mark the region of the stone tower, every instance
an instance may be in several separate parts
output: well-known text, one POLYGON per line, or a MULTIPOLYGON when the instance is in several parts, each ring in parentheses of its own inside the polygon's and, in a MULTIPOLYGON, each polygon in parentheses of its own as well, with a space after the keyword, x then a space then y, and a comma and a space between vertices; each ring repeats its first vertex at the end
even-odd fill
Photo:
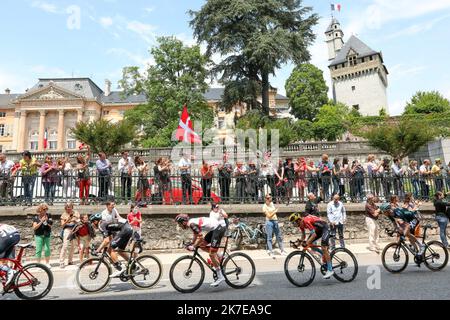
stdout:
POLYGON ((346 104, 348 107, 356 109, 363 115, 370 116, 378 115, 382 108, 389 112, 387 99, 388 75, 388 71, 384 63, 382 53, 375 51, 369 47, 354 35, 349 38, 347 42, 343 41, 343 32, 337 19, 333 18, 330 25, 325 33, 328 46, 330 63, 329 67, 331 75, 333 95, 334 101, 346 104))

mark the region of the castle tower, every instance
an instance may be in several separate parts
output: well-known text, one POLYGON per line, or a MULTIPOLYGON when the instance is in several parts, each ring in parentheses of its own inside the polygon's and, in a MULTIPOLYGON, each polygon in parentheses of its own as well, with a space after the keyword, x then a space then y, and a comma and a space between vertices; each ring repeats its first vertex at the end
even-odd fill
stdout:
POLYGON ((343 42, 343 33, 337 20, 333 18, 332 22, 325 33, 327 40, 329 50, 330 62, 329 68, 331 72, 333 96, 335 102, 345 103, 348 107, 356 109, 364 116, 371 116, 378 115, 382 108, 389 112, 387 98, 388 76, 389 72, 384 64, 383 56, 381 52, 375 51, 368 46, 354 35, 349 38, 347 42, 343 42))
POLYGON ((344 34, 341 28, 339 21, 335 18, 333 18, 330 24, 325 33, 326 35, 326 43, 328 44, 329 58, 330 61, 335 59, 337 54, 341 50, 344 45, 344 41, 343 40, 344 34))

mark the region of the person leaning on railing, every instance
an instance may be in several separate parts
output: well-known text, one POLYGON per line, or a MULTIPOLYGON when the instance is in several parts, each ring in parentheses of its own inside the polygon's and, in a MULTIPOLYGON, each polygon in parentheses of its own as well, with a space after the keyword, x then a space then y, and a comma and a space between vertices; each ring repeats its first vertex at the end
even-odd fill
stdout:
POLYGON ((432 167, 431 172, 434 178, 435 184, 435 188, 437 192, 443 192, 444 190, 443 168, 442 164, 441 159, 437 158, 436 160, 435 158, 435 163, 432 167))
POLYGON ((11 200, 12 200, 12 188, 13 182, 12 169, 14 166, 14 162, 7 160, 5 155, 2 153, 0 153, 0 199, 2 204, 11 200))
POLYGON ((29 151, 26 151, 22 153, 23 157, 20 161, 20 168, 23 188, 24 190, 24 205, 32 206, 34 187, 38 172, 38 168, 42 165, 33 157, 29 151))
POLYGON ((89 200, 89 190, 91 185, 90 170, 89 172, 90 162, 90 153, 89 151, 85 158, 81 155, 77 156, 77 163, 75 172, 76 172, 77 183, 79 188, 79 196, 81 201, 81 205, 87 205, 89 200))

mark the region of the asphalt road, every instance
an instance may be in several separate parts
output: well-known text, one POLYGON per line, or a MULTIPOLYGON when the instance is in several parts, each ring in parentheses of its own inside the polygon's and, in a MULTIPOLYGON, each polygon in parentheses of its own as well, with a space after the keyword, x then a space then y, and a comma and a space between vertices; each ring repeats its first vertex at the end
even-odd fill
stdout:
MULTIPOLYGON (((321 300, 328 300, 351 299, 362 300, 379 299, 383 300, 400 299, 415 300, 419 299, 450 300, 450 266, 439 272, 431 272, 423 266, 419 268, 411 263, 403 273, 395 275, 386 272, 382 266, 380 256, 363 251, 356 254, 359 265, 359 272, 357 277, 353 282, 346 284, 340 283, 335 279, 323 280, 321 274, 317 274, 313 283, 308 288, 299 288, 292 285, 287 279, 283 271, 284 257, 279 256, 274 260, 268 257, 263 251, 255 252, 247 252, 255 261, 257 273, 254 281, 248 288, 241 290, 232 289, 224 283, 216 289, 209 286, 212 281, 212 276, 208 272, 202 287, 193 294, 181 294, 174 290, 170 283, 168 274, 171 264, 179 254, 158 256, 163 263, 163 277, 157 286, 148 290, 138 290, 130 283, 124 283, 115 278, 103 292, 95 294, 82 294, 76 285, 75 279, 76 267, 69 267, 65 270, 53 269, 55 282, 52 290, 46 298, 50 300, 82 300, 87 299, 110 300, 209 300, 213 296, 215 300, 271 300, 275 299, 286 300, 298 299, 321 300)), ((15 295, 6 295, 1 300, 16 300, 15 295)))

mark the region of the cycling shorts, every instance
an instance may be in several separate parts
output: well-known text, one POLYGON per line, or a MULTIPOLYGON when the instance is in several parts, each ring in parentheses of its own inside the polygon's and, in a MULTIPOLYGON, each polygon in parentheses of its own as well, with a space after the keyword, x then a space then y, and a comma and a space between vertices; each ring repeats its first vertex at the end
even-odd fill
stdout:
MULTIPOLYGON (((330 231, 327 225, 321 228, 316 228, 315 232, 316 236, 316 241, 320 239, 321 239, 321 246, 327 247, 329 246, 330 232, 330 231)), ((310 237, 314 235, 314 233, 313 232, 310 236, 310 237)))
POLYGON ((221 241, 227 229, 226 227, 222 226, 219 225, 215 230, 208 232, 204 239, 208 244, 211 244, 211 248, 217 249, 220 247, 221 241))

